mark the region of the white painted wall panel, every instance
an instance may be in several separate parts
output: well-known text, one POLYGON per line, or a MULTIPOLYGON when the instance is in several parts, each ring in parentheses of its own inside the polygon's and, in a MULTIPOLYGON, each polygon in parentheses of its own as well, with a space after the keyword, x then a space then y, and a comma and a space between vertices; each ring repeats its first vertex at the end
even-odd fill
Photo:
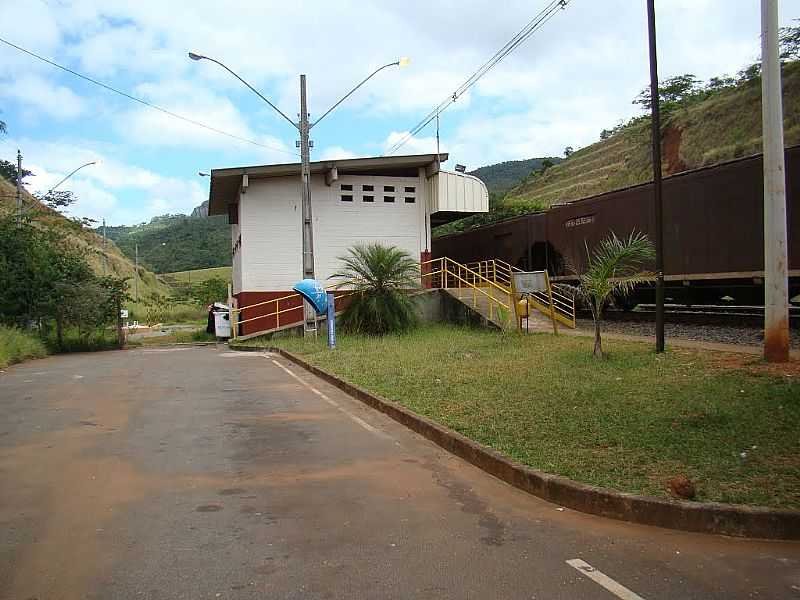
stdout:
POLYGON ((301 217, 301 205, 299 193, 299 176, 258 180, 250 179, 248 191, 240 196, 240 228, 242 235, 241 259, 242 263, 242 290, 249 291, 290 290, 294 284, 302 278, 301 217))
POLYGON ((432 178, 429 186, 431 194, 430 209, 431 214, 441 211, 465 212, 469 213, 488 212, 489 198, 487 189, 484 183, 476 177, 462 173, 441 171, 432 178))
POLYGON ((237 242, 240 238, 241 233, 239 224, 231 224, 231 231, 232 259, 232 292, 236 294, 242 291, 242 263, 241 258, 242 255, 240 243, 237 248, 237 242))
MULTIPOLYGON (((426 181, 424 177, 387 177, 343 175, 329 187, 324 184, 324 175, 314 175, 312 179, 312 205, 314 228, 315 265, 316 277, 327 285, 329 276, 339 268, 339 259, 353 244, 377 242, 405 249, 416 261, 428 246, 428 229, 425 224, 426 181), (351 202, 342 201, 342 195, 354 196, 351 202), (394 203, 383 201, 385 196, 394 196, 394 203), (374 196, 374 202, 364 202, 364 196, 374 196), (373 185, 373 191, 364 191, 363 185, 373 185), (384 191, 384 186, 394 186, 394 192, 384 191), (342 185, 351 185, 353 190, 343 190, 342 185), (413 203, 404 201, 407 197, 415 199, 413 203), (406 192, 407 187, 415 190, 406 192)), ((289 290, 302 276, 301 208, 298 177, 250 179, 247 193, 240 196, 241 270, 241 291, 289 290)))

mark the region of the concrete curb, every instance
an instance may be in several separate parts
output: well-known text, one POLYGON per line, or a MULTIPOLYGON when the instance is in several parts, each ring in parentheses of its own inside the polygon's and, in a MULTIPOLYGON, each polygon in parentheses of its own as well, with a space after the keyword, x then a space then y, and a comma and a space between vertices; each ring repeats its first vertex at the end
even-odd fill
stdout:
POLYGON ((276 353, 328 382, 357 399, 385 414, 448 451, 512 486, 550 502, 585 513, 636 523, 686 531, 754 538, 782 540, 800 540, 800 511, 714 503, 691 502, 636 495, 580 483, 560 476, 548 474, 515 462, 498 452, 471 440, 397 404, 341 379, 291 353, 279 348, 255 348, 239 347, 235 349, 276 353))

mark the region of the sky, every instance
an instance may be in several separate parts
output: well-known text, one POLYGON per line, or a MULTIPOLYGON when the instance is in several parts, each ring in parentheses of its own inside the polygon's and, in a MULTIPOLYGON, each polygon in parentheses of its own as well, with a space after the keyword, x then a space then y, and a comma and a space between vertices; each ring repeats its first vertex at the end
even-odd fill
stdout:
MULTIPOLYGON (((208 197, 209 178, 197 175, 214 168, 298 161, 295 129, 236 79, 212 62, 188 60, 189 50, 218 59, 240 75, 294 120, 299 110, 299 73, 307 73, 310 120, 320 115, 375 68, 408 56, 409 66, 386 68, 312 130, 312 160, 382 155, 490 57, 546 5, 548 0, 394 1, 301 0, 297 2, 104 0, 0 0, 0 37, 83 74, 173 112, 254 143, 237 140, 185 122, 121 97, 0 43, 0 119, 7 123, 8 134, 0 134, 0 158, 13 162, 18 147, 23 152, 24 166, 35 173, 27 185, 31 191, 46 190, 81 163, 101 161, 78 172, 59 189, 72 190, 78 199, 70 213, 115 225, 140 223, 165 213, 187 213, 208 197)), ((631 101, 649 82, 645 0, 572 0, 567 6, 440 116, 441 151, 450 153, 449 168, 460 162, 471 169, 501 161, 562 154, 567 145, 577 149, 597 141, 601 130, 639 113, 631 101)), ((735 73, 760 57, 759 0, 656 0, 660 78, 691 72, 701 79, 735 73)), ((396 154, 435 152, 435 127, 429 126, 396 154)), ((800 17, 800 5, 794 0, 779 1, 782 26, 800 17)))

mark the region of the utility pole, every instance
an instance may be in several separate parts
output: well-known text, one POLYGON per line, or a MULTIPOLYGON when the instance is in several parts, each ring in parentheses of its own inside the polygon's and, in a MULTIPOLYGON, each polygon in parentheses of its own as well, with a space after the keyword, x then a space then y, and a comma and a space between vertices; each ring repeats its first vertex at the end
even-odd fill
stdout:
POLYGON ((138 267, 139 263, 138 256, 138 243, 135 243, 135 280, 134 278, 135 285, 135 289, 134 293, 135 299, 138 303, 139 298, 138 289, 138 284, 139 278, 138 267))
POLYGON ((106 241, 107 237, 106 236, 106 220, 104 217, 103 222, 103 274, 106 275, 107 264, 107 260, 106 241))
POLYGON ((665 349, 664 318, 664 270, 663 247, 663 211, 662 188, 661 148, 659 91, 656 44, 656 32, 654 0, 647 0, 650 76, 651 100, 652 142, 653 180, 655 217, 656 281, 656 353, 663 353, 665 349))
POLYGON ((764 272, 765 306, 764 357, 768 362, 788 362, 789 356, 787 224, 783 122, 780 61, 778 47, 778 0, 761 0, 762 52, 762 105, 764 184, 764 272))
POLYGON ((16 190, 16 198, 17 218, 18 226, 21 226, 23 213, 22 192, 22 157, 21 152, 18 148, 17 159, 16 190))
MULTIPOLYGON (((301 184, 302 206, 302 218, 303 278, 314 279, 314 259, 312 209, 311 204, 309 124, 307 104, 306 81, 306 74, 300 74, 300 107, 299 124, 301 159, 301 184)), ((304 301, 305 324, 304 328, 305 332, 316 331, 316 312, 304 301)))

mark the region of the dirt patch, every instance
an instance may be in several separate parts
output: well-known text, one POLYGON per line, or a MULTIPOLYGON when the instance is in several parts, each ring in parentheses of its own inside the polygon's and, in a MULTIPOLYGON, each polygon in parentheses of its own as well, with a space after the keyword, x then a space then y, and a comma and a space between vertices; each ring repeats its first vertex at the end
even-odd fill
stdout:
POLYGON ((790 378, 796 378, 800 381, 800 360, 792 359, 786 363, 767 363, 761 357, 750 355, 727 353, 720 353, 713 355, 710 361, 710 366, 721 370, 732 371, 743 371, 752 375, 769 375, 790 378))
POLYGON ((663 159, 666 164, 666 170, 665 175, 669 175, 688 170, 688 165, 681 159, 680 152, 682 134, 682 130, 678 127, 670 125, 666 128, 663 135, 662 144, 662 149, 663 159))

